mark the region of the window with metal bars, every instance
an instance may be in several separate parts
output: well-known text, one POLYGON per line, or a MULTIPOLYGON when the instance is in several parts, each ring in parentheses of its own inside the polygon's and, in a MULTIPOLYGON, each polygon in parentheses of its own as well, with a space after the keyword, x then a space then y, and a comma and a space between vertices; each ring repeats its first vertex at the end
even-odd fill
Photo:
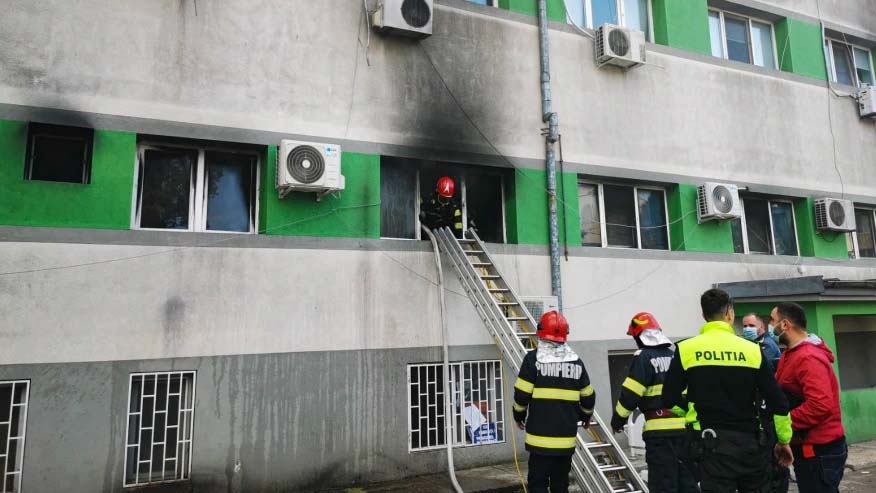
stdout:
POLYGON ((21 491, 22 485, 22 475, 25 444, 27 414, 29 399, 29 381, 0 381, 0 493, 17 493, 21 491))
POLYGON ((452 443, 456 448, 505 442, 505 416, 501 362, 497 360, 456 362, 450 364, 451 379, 446 383, 442 363, 418 364, 408 365, 409 409, 409 451, 419 451, 440 448, 446 445, 445 432, 446 421, 445 396, 450 395, 452 443), (449 392, 444 391, 449 384, 449 392))
POLYGON ((136 373, 131 375, 130 382, 124 485, 132 486, 190 479, 191 463, 196 372, 191 371, 177 372, 136 373))

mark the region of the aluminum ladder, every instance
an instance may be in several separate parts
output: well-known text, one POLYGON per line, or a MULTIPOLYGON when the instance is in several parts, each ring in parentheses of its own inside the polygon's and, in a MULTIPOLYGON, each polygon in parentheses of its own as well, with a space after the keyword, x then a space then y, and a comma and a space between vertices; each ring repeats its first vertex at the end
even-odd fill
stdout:
MULTIPOLYGON (((450 260, 463 286, 502 354, 516 374, 519 370, 525 355, 536 346, 536 322, 517 295, 507 283, 475 231, 469 230, 464 239, 457 239, 447 227, 434 231, 440 248, 450 260)), ((613 437, 611 431, 594 411, 589 429, 579 428, 573 460, 572 469, 579 484, 587 491, 594 493, 648 493, 647 487, 613 437)))

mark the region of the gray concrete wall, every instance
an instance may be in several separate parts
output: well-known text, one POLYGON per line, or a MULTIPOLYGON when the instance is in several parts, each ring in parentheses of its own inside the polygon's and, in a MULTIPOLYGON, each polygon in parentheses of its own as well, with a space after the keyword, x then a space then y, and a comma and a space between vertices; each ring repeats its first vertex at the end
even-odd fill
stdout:
MULTIPOLYGON (((197 371, 191 486, 195 491, 257 492, 262 491, 292 491, 394 478, 438 471, 447 466, 444 450, 408 453, 406 364, 441 361, 441 348, 408 348, 404 349, 265 354, 153 360, 0 366, 0 380, 28 378, 31 382, 23 479, 24 491, 81 493, 123 491, 126 414, 130 373, 156 371, 197 371)), ((510 460, 514 452, 510 434, 505 443, 457 449, 454 454, 457 467, 470 467, 510 460)), ((595 390, 605 399, 610 394, 597 383, 607 381, 607 362, 597 356, 604 344, 578 346, 597 385, 595 390)), ((491 346, 451 347, 451 360, 497 359, 497 351, 491 346)), ((523 459, 522 435, 509 420, 515 374, 504 368, 507 427, 516 434, 523 459)), ((150 491, 188 490, 188 484, 146 488, 150 491)))
MULTIPOLYGON (((492 8, 479 8, 460 0, 447 0, 437 7, 433 36, 421 42, 371 35, 368 51, 359 0, 230 2, 198 4, 179 0, 148 2, 90 0, 74 4, 57 0, 44 2, 10 1, 0 24, 0 58, 5 62, 0 78, 0 104, 69 109, 86 115, 103 114, 244 129, 316 138, 424 148, 449 148, 491 154, 492 150, 463 114, 454 97, 484 134, 503 154, 520 159, 542 160, 537 32, 532 18, 492 8)), ((861 164, 876 161, 873 122, 859 120, 852 100, 832 97, 820 81, 650 45, 649 65, 627 72, 594 68, 591 40, 569 28, 554 23, 551 38, 554 107, 559 113, 568 170, 600 169, 705 177, 759 186, 782 185, 825 193, 876 197, 876 177, 861 164), (828 107, 836 140, 836 168, 828 107)), ((823 2, 838 22, 859 23, 872 31, 872 6, 865 1, 849 2, 823 2)), ((773 2, 777 8, 811 10, 813 1, 773 2)))

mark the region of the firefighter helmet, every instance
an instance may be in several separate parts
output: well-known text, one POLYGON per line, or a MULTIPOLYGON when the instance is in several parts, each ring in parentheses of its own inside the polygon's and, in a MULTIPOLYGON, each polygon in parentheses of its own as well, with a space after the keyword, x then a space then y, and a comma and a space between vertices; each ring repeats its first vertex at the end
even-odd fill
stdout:
POLYGON ((646 312, 642 312, 635 315, 630 322, 627 333, 627 335, 634 336, 640 336, 644 330, 656 330, 663 331, 656 319, 651 313, 646 312))
POLYGON ((447 176, 444 176, 438 179, 436 191, 440 196, 448 198, 453 198, 455 191, 455 183, 453 179, 447 176))
POLYGON ((537 327, 537 337, 560 343, 566 342, 569 329, 569 325, 566 319, 559 312, 552 310, 543 314, 537 327))

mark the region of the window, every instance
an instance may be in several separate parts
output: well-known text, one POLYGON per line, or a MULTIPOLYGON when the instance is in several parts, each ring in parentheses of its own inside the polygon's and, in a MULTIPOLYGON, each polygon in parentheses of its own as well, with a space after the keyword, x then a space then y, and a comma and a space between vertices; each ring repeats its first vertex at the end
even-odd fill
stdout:
POLYGON ((581 27, 596 28, 605 23, 619 25, 644 32, 647 40, 651 41, 651 7, 650 0, 566 0, 567 16, 571 22, 581 27))
POLYGON ((876 221, 874 221, 874 209, 867 209, 855 208, 856 231, 852 232, 847 235, 847 243, 850 258, 876 258, 876 221))
POLYGON ((709 25, 711 45, 711 51, 713 56, 773 69, 777 66, 773 27, 771 23, 718 10, 709 10, 709 25))
POLYGON ((190 479, 196 373, 190 372, 178 372, 139 373, 131 375, 130 382, 124 485, 131 486, 162 482, 190 479))
POLYGON ((90 180, 93 143, 93 130, 85 128, 31 123, 28 128, 28 143, 26 156, 25 179, 33 180, 88 184, 90 180))
POLYGON ((456 188, 452 202, 460 211, 460 220, 464 230, 474 227, 481 239, 487 242, 505 243, 504 208, 504 188, 506 173, 500 170, 488 169, 389 157, 383 157, 381 163, 381 238, 421 239, 419 215, 421 204, 432 199, 438 179, 443 176, 449 176, 454 180, 456 188))
POLYGON ((798 246, 793 205, 790 201, 774 200, 749 197, 742 199, 743 217, 739 219, 734 219, 731 224, 734 247, 735 253, 775 254, 780 255, 798 255, 798 246))
POLYGON ((871 55, 868 49, 837 41, 828 38, 825 42, 825 55, 829 62, 831 72, 830 77, 832 82, 853 86, 874 85, 872 62, 871 55))
POLYGON ((144 229, 251 233, 256 233, 258 175, 259 160, 257 151, 222 148, 211 148, 164 144, 158 145, 141 145, 138 154, 138 179, 136 216, 134 222, 137 228, 144 229))
POLYGON ((840 380, 841 390, 870 389, 876 388, 876 366, 872 365, 872 353, 871 349, 876 342, 876 315, 838 315, 833 317, 836 351, 840 380))
POLYGON ((487 6, 491 6, 498 7, 498 0, 467 0, 468 2, 482 5, 487 6))
POLYGON ((579 182, 579 206, 581 215, 582 245, 593 246, 669 250, 669 242, 665 195, 664 190, 653 187, 579 182))
POLYGON ((22 491, 22 475, 25 446, 25 441, 27 414, 29 399, 29 381, 0 381, 0 492, 7 493, 17 493, 22 491))
MULTIPOLYGON (((470 361, 450 363, 450 392, 452 439, 454 446, 472 446, 505 442, 505 427, 501 361, 496 360, 483 361, 470 361)), ((436 449, 445 446, 445 382, 442 363, 408 365, 409 409, 409 451, 436 449)))

